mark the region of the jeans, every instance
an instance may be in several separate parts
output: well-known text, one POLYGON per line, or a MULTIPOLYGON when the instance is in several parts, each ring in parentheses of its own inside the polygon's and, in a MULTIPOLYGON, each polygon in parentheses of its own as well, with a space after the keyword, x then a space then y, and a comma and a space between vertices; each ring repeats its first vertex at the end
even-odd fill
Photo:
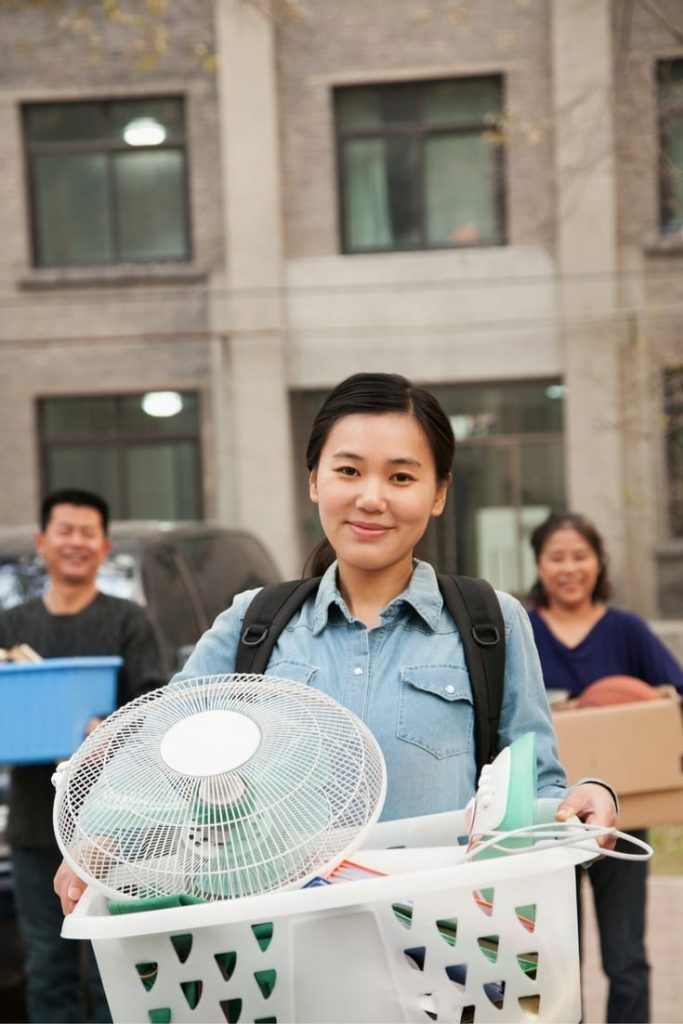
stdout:
POLYGON ((104 1024, 112 1021, 93 954, 89 942, 84 956, 83 943, 61 938, 60 934, 63 918, 60 903, 53 889, 53 878, 62 858, 58 851, 34 848, 15 848, 12 853, 14 897, 18 923, 25 949, 26 997, 29 1020, 34 1024, 72 1024, 88 1020, 104 1024))
MULTIPOLYGON (((606 1018, 608 1024, 648 1024, 650 1017, 649 967, 645 947, 645 920, 647 865, 645 861, 627 861, 605 858, 592 864, 588 870, 579 869, 578 881, 587 874, 592 888, 600 941, 602 966, 609 982, 606 1018)), ((647 830, 630 830, 631 835, 647 841, 647 830)), ((635 848, 620 840, 616 849, 632 853, 635 848)))

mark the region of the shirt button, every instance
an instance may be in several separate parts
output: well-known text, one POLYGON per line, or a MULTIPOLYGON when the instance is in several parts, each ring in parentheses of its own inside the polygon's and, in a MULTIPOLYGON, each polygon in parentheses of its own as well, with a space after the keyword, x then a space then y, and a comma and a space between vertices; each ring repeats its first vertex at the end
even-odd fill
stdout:
POLYGON ((353 669, 353 674, 357 676, 362 675, 363 671, 362 667, 358 666, 353 669))
POLYGON ((454 686, 449 684, 445 688, 445 692, 451 694, 455 692, 455 688, 454 686))

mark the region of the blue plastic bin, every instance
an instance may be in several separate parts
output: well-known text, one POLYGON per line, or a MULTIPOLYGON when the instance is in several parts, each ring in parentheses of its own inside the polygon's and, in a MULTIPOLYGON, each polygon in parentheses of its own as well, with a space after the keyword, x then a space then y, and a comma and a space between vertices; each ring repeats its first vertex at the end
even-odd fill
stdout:
POLYGON ((116 707, 117 672, 123 661, 119 656, 47 659, 33 663, 0 663, 0 763, 15 764, 49 762, 70 756, 84 739, 84 730, 90 718, 108 714, 116 707))

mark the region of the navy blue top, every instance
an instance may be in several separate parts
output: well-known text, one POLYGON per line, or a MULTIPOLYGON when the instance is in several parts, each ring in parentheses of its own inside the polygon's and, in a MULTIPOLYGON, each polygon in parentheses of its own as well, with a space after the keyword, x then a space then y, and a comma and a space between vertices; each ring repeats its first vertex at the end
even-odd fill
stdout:
POLYGON ((567 690, 575 697, 592 682, 609 675, 630 675, 653 685, 672 684, 683 695, 683 670, 671 653, 638 615, 610 607, 576 647, 568 647, 554 635, 536 610, 529 611, 529 615, 542 666, 546 688, 567 690))

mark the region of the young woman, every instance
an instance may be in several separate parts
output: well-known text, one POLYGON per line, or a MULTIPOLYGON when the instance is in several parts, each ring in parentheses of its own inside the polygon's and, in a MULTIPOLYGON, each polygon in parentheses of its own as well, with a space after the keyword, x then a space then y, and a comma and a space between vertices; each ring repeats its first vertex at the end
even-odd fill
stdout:
MULTIPOLYGON (((476 787, 472 694, 460 637, 442 599, 433 567, 415 558, 415 549, 431 518, 442 513, 450 483, 454 441, 449 419, 432 395, 398 375, 357 374, 340 383, 330 394, 315 419, 307 450, 310 497, 318 506, 325 539, 312 557, 311 575, 323 574, 321 583, 279 637, 268 664, 268 673, 308 684, 338 699, 364 720, 380 742, 387 764, 388 788, 383 817, 396 818, 465 807, 476 787)), ((506 633, 505 684, 498 739, 501 748, 529 729, 536 733, 539 795, 566 798, 558 814, 563 818, 577 813, 587 821, 613 825, 617 815, 611 791, 599 782, 586 782, 566 794, 564 772, 557 760, 554 737, 539 664, 526 614, 514 598, 500 593, 506 633)), ((241 593, 201 639, 178 679, 233 671, 243 617, 256 591, 241 593)), ((82 887, 66 869, 55 881, 66 913, 71 909, 82 887)))
MULTIPOLYGON (((553 514, 534 531, 531 540, 539 576, 530 594, 537 608, 529 613, 547 687, 566 690, 576 697, 591 683, 611 675, 632 676, 652 685, 670 683, 683 692, 683 669, 639 616, 606 605, 611 593, 604 541, 595 526, 581 514, 553 514)), ((599 928, 603 967, 610 981, 606 1020, 611 1024, 649 1021, 649 974, 644 941, 647 862, 604 859, 593 864, 588 873, 592 886, 599 928)), ((631 833, 646 839, 643 829, 631 833)))

